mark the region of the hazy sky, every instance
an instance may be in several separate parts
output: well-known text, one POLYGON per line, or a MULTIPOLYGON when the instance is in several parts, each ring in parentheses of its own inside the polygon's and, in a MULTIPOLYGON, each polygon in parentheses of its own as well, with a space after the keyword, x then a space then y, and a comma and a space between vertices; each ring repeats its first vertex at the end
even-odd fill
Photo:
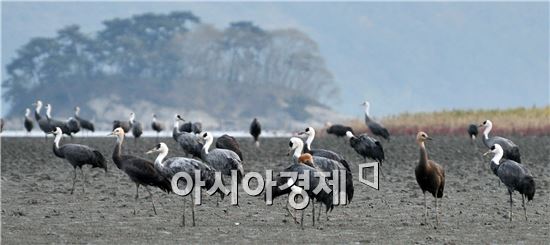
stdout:
POLYGON ((15 50, 35 36, 54 36, 57 29, 70 24, 79 24, 85 33, 92 33, 102 28, 101 20, 147 12, 166 13, 176 10, 190 10, 204 22, 223 28, 233 21, 250 20, 267 29, 285 28, 292 27, 304 31, 317 41, 328 66, 341 90, 339 102, 331 107, 349 116, 358 116, 363 112, 359 105, 365 98, 372 102, 371 114, 385 115, 408 111, 426 111, 456 108, 500 108, 549 104, 549 6, 547 2, 533 3, 358 3, 198 3, 188 2, 166 3, 94 2, 66 3, 26 3, 2 2, 2 62, 4 67, 15 55, 15 50))

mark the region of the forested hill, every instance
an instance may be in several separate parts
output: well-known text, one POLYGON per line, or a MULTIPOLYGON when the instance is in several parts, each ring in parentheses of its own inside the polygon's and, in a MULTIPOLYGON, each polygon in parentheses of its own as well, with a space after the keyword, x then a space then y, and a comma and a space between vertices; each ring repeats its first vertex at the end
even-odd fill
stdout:
POLYGON ((294 29, 266 30, 250 22, 230 22, 225 29, 219 29, 207 24, 201 23, 200 18, 189 12, 174 12, 167 14, 142 14, 123 19, 118 18, 103 21, 104 28, 95 33, 82 33, 77 25, 63 27, 53 38, 35 37, 18 50, 17 57, 6 65, 7 74, 3 82, 4 99, 13 105, 7 117, 20 117, 36 98, 53 105, 53 117, 64 118, 72 115, 74 106, 79 105, 82 109, 81 116, 91 118, 103 128, 114 119, 124 119, 129 111, 135 111, 139 120, 148 121, 153 112, 169 120, 176 112, 184 114, 190 120, 201 120, 211 127, 238 128, 255 117, 262 119, 267 126, 278 128, 289 128, 301 123, 325 120, 332 112, 317 99, 327 101, 337 96, 337 90, 331 72, 327 69, 316 42, 300 31, 294 29))

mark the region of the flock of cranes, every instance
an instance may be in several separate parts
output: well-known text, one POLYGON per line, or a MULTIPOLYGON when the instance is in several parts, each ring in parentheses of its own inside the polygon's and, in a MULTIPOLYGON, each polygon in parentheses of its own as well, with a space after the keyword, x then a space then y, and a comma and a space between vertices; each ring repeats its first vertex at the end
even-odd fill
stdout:
MULTIPOLYGON (((239 144, 235 138, 226 134, 218 138, 213 149, 214 138, 211 132, 203 131, 201 123, 186 122, 180 114, 174 115, 172 137, 185 153, 186 157, 173 157, 165 160, 169 150, 167 145, 161 141, 147 153, 159 153, 154 163, 138 156, 121 154, 126 133, 131 132, 136 140, 143 132, 142 124, 135 120, 135 115, 132 111, 127 121, 114 120, 111 135, 117 139, 112 154, 112 159, 117 168, 127 174, 136 187, 135 197, 137 200, 139 187, 143 186, 150 194, 153 211, 157 214, 150 187, 156 187, 168 193, 172 192, 171 179, 178 172, 186 172, 194 177, 193 171, 198 170, 201 174, 201 180, 206 182, 206 188, 210 188, 214 182, 215 171, 230 177, 232 171, 236 171, 239 184, 245 174, 244 159, 239 144)), ((353 179, 350 164, 343 155, 328 149, 312 148, 316 133, 314 128, 308 127, 297 135, 306 138, 291 137, 288 144, 292 163, 282 171, 301 173, 309 171, 311 178, 303 183, 296 183, 287 177, 277 176, 272 192, 274 197, 295 193, 306 193, 311 200, 325 206, 326 216, 335 206, 332 201, 332 194, 322 191, 318 193, 311 192, 319 183, 319 177, 314 177, 316 172, 329 173, 336 170, 345 172, 346 180, 345 203, 350 203, 354 195, 353 179), (283 189, 277 187, 289 184, 292 188, 283 189)), ((507 188, 510 196, 510 208, 509 219, 512 220, 513 192, 517 190, 522 196, 526 220, 525 196, 531 202, 535 193, 535 182, 533 176, 521 162, 519 147, 510 140, 502 137, 489 135, 493 126, 489 119, 478 125, 469 125, 468 133, 473 141, 478 134, 478 127, 483 130, 482 141, 489 150, 486 154, 495 153, 489 167, 507 188)), ((107 162, 102 153, 88 146, 79 144, 66 144, 59 146, 63 134, 70 136, 83 128, 94 132, 94 124, 79 117, 79 108, 75 106, 75 115, 66 121, 56 120, 51 117, 52 105, 46 104, 46 117, 41 116, 42 103, 39 99, 35 104, 34 118, 43 132, 55 134, 53 149, 54 155, 69 162, 75 168, 71 194, 74 192, 78 167, 85 178, 81 166, 86 165, 103 169, 107 172, 107 162)), ((356 136, 351 127, 343 125, 329 125, 326 132, 341 137, 347 137, 349 144, 362 158, 375 160, 380 166, 385 159, 385 153, 381 142, 376 137, 390 141, 389 131, 370 117, 369 111, 370 103, 365 100, 365 122, 374 137, 364 133, 356 136)), ((424 196, 425 211, 424 218, 427 223, 428 213, 426 191, 435 198, 435 223, 439 223, 438 200, 444 196, 446 172, 441 165, 429 159, 426 144, 431 139, 426 132, 418 132, 416 139, 420 153, 419 160, 414 172, 418 184, 424 196)), ((250 133, 254 140, 254 144, 259 148, 260 123, 255 117, 250 126, 250 133)), ((151 127, 158 134, 166 128, 153 113, 151 127)), ((29 132, 34 127, 29 108, 25 114, 24 126, 29 132)), ((192 224, 195 225, 194 208, 192 203, 192 224)), ((181 220, 185 226, 185 210, 181 220)), ((219 196, 223 199, 225 193, 221 192, 219 196)), ((311 210, 315 214, 314 202, 311 210)), ((312 215, 314 225, 316 215, 312 215)), ((325 176, 330 180, 334 176, 325 176)), ((319 220, 322 208, 319 208, 319 220)))

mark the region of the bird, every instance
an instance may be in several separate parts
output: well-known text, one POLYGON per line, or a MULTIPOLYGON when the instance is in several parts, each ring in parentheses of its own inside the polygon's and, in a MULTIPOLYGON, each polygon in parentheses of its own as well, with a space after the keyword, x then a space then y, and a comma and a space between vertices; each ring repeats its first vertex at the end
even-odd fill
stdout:
POLYGON ((422 191, 424 196, 425 210, 425 223, 427 223, 427 219, 428 213, 427 209, 426 192, 427 191, 433 195, 435 199, 435 210, 436 222, 439 223, 438 214, 438 208, 437 199, 443 197, 444 188, 445 184, 445 171, 442 166, 437 163, 433 161, 428 159, 428 156, 425 145, 425 140, 432 140, 426 133, 421 131, 417 133, 416 140, 420 148, 420 159, 418 164, 415 169, 415 173, 416 179, 422 191))
MULTIPOLYGON (((200 181, 204 181, 205 185, 201 187, 206 190, 208 190, 214 186, 215 180, 215 170, 208 165, 198 160, 181 157, 174 157, 165 159, 169 151, 168 146, 162 142, 146 153, 147 154, 158 152, 159 154, 155 160, 154 165, 157 171, 166 178, 172 180, 175 174, 182 172, 186 172, 190 176, 194 183, 196 183, 195 175, 195 171, 199 171, 200 181)), ((195 226, 195 221, 193 197, 191 195, 192 217, 192 225, 195 226)), ((181 178, 177 185, 186 186, 180 189, 185 189, 188 183, 186 183, 184 178, 181 178)), ((185 226, 185 202, 184 204, 184 212, 182 216, 182 226, 185 226)), ((224 198, 225 194, 219 189, 217 191, 222 199, 224 198)))
POLYGON ((216 140, 216 148, 230 150, 236 153, 239 157, 241 161, 244 160, 240 149, 240 145, 239 144, 235 138, 226 134, 225 134, 221 136, 216 140))
POLYGON ((253 136, 256 147, 259 147, 260 145, 259 140, 258 140, 261 133, 261 125, 257 118, 254 118, 250 126, 250 134, 253 136))
POLYGON ((363 157, 366 162, 368 158, 373 159, 381 165, 384 160, 385 160, 385 156, 382 144, 377 140, 369 136, 365 133, 358 136, 355 136, 351 131, 347 131, 346 134, 349 139, 350 145, 357 153, 363 157))
POLYGON ((5 122, 3 118, 0 118, 0 132, 3 132, 3 130, 5 122))
POLYGON ((199 136, 191 132, 187 132, 179 131, 180 128, 179 123, 181 121, 186 121, 180 115, 176 114, 174 124, 172 135, 173 139, 179 144, 182 149, 187 155, 191 155, 197 158, 201 158, 201 153, 203 144, 199 142, 199 136))
POLYGON ((527 216, 525 202, 525 197, 527 197, 528 201, 532 201, 535 194, 536 186, 533 176, 525 166, 513 160, 505 160, 501 162, 504 154, 504 150, 500 144, 497 143, 492 146, 490 150, 484 154, 495 153, 495 154, 490 164, 491 169, 496 176, 498 176, 502 183, 507 187, 510 198, 510 203, 509 220, 512 221, 512 213, 513 201, 512 196, 514 191, 518 191, 522 196, 522 206, 524 210, 525 219, 527 222, 527 216))
POLYGON ((194 133, 193 130, 193 123, 189 121, 189 122, 184 123, 179 127, 179 131, 182 132, 194 133))
POLYGON ((156 114, 153 114, 152 117, 153 117, 151 125, 151 127, 155 132, 156 130, 157 136, 157 140, 158 142, 159 133, 163 131, 164 129, 164 124, 158 121, 157 120, 156 114))
POLYGON ((71 137, 72 137, 72 132, 71 128, 68 127, 68 124, 69 123, 58 120, 52 118, 51 113, 51 112, 53 108, 51 104, 46 104, 45 108, 46 110, 46 117, 50 126, 52 130, 53 131, 56 127, 60 127, 62 129, 63 133, 71 137))
MULTIPOLYGON (((117 139, 112 156, 113 161, 118 168, 127 174, 131 181, 135 183, 136 187, 135 201, 139 198, 138 191, 141 184, 149 192, 154 213, 157 214, 152 193, 148 187, 150 186, 157 187, 163 191, 169 193, 172 191, 171 186, 171 181, 159 173, 152 162, 146 159, 130 155, 122 155, 122 146, 125 134, 124 130, 120 127, 112 131, 110 135, 114 135, 117 139)), ((135 207, 134 208, 134 215, 136 214, 135 207)))
POLYGON ((31 109, 27 108, 26 109, 24 120, 24 126, 28 134, 29 133, 32 131, 32 130, 34 126, 33 122, 30 116, 30 110, 31 109))
POLYGON ((67 128, 71 134, 75 134, 79 132, 81 128, 81 126, 80 122, 76 119, 70 116, 66 122, 67 128))
MULTIPOLYGON (((306 153, 296 159, 298 160, 280 172, 283 173, 294 173, 299 176, 309 174, 309 176, 304 178, 302 181, 296 181, 286 175, 278 174, 275 178, 275 185, 271 187, 271 199, 273 200, 277 197, 289 194, 292 192, 302 192, 302 190, 306 192, 309 199, 309 203, 312 204, 312 214, 313 226, 315 223, 315 204, 311 201, 316 200, 326 207, 325 212, 327 213, 334 208, 333 200, 333 196, 331 192, 327 192, 323 190, 317 193, 313 192, 320 184, 320 179, 325 177, 321 170, 315 167, 313 163, 313 158, 310 154, 306 153)), ((302 211, 301 226, 303 227, 304 208, 302 211)), ((286 209, 296 222, 297 220, 289 211, 287 205, 286 209)), ((267 193, 266 191, 266 198, 269 198, 267 193)))
POLYGON ((497 136, 489 137, 489 134, 492 129, 493 125, 490 120, 486 120, 478 126, 484 128, 483 132, 483 136, 482 140, 486 147, 491 149, 494 144, 500 144, 504 151, 503 157, 506 159, 512 160, 518 163, 521 163, 521 157, 519 147, 515 143, 508 139, 501 137, 497 136))
POLYGON ((93 123, 87 120, 80 117, 79 115, 80 111, 80 107, 78 106, 77 106, 73 109, 75 109, 74 114, 74 118, 80 122, 81 128, 93 132, 95 131, 95 128, 93 123))
MULTIPOLYGON (((347 203, 351 203, 354 193, 353 178, 350 170, 349 170, 339 162, 337 161, 320 156, 316 156, 312 155, 312 166, 313 166, 321 171, 330 173, 327 179, 332 180, 333 176, 332 175, 333 171, 345 171, 346 184, 345 188, 346 194, 346 198, 343 203, 347 201, 347 203)), ((289 155, 293 150, 294 152, 292 156, 295 162, 299 161, 300 156, 302 155, 304 144, 302 140, 296 137, 291 137, 289 143, 289 155)), ((306 153, 306 156, 312 154, 306 153)), ((320 218, 320 212, 319 215, 320 218)))
POLYGON ((143 133, 143 128, 140 122, 139 122, 135 120, 135 116, 134 116, 130 118, 130 121, 132 134, 134 137, 134 142, 137 142, 137 140, 143 133))
POLYGON ((388 130, 384 127, 378 123, 372 120, 369 113, 370 104, 367 100, 361 105, 365 106, 365 122, 369 129, 372 133, 373 135, 381 137, 389 141, 390 139, 390 135, 388 130))
POLYGON ((37 122, 40 129, 44 132, 45 136, 45 140, 47 140, 47 135, 53 131, 55 129, 50 126, 49 121, 46 117, 42 117, 40 113, 42 108, 43 104, 41 100, 37 100, 36 102, 32 104, 35 108, 34 116, 36 121, 37 122))
POLYGON ((471 140, 472 145, 478 134, 478 126, 474 124, 470 124, 468 127, 467 131, 469 136, 471 140))
POLYGON ((305 135, 307 136, 306 143, 304 149, 304 153, 308 153, 314 156, 319 156, 334 160, 341 163, 349 172, 350 168, 349 163, 340 155, 333 151, 328 150, 324 149, 312 149, 311 146, 315 137, 316 132, 315 131, 312 127, 307 127, 303 132, 297 133, 300 135, 305 135))
POLYGON ((74 170, 73 184, 70 193, 73 194, 75 187, 76 180, 77 176, 77 167, 81 170, 83 181, 83 191, 86 180, 82 167, 87 164, 92 166, 92 168, 103 168, 107 174, 108 170, 106 160, 102 154, 97 150, 85 145, 77 144, 66 144, 59 146, 62 135, 62 128, 56 127, 55 131, 51 132, 55 137, 53 147, 53 151, 54 155, 58 157, 66 160, 73 166, 74 170))
POLYGON ((129 117, 129 121, 126 121, 114 120, 112 124, 113 125, 113 129, 111 130, 114 130, 119 127, 123 129, 124 133, 128 133, 131 130, 132 126, 131 122, 132 122, 135 117, 135 113, 133 112, 131 112, 129 117))
POLYGON ((202 123, 200 122, 194 122, 192 125, 192 132, 196 134, 198 134, 202 132, 202 123))
POLYGON ((231 176, 231 171, 236 169, 237 173, 237 180, 240 184, 244 175, 244 171, 241 159, 239 157, 236 153, 230 150, 224 149, 215 149, 209 150, 209 149, 213 142, 213 135, 209 132, 201 132, 201 138, 204 143, 203 147, 201 151, 201 159, 210 165, 210 166, 219 171, 224 175, 231 176))
POLYGON ((326 130, 327 134, 332 134, 338 137, 344 137, 346 136, 346 132, 349 131, 353 133, 353 129, 351 127, 339 124, 335 124, 333 125, 329 123, 328 126, 328 128, 326 130))

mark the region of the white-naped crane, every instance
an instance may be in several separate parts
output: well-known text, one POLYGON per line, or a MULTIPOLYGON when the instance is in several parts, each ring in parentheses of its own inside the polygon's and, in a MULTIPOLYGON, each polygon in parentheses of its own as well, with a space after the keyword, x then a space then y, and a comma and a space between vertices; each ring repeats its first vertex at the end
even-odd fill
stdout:
POLYGON ((495 144, 499 144, 503 149, 503 158, 507 159, 512 160, 518 163, 521 163, 521 156, 519 148, 515 143, 508 139, 498 136, 489 137, 489 133, 490 133, 493 127, 493 123, 489 120, 486 120, 478 126, 483 128, 483 136, 482 140, 485 145, 490 150, 495 144))

